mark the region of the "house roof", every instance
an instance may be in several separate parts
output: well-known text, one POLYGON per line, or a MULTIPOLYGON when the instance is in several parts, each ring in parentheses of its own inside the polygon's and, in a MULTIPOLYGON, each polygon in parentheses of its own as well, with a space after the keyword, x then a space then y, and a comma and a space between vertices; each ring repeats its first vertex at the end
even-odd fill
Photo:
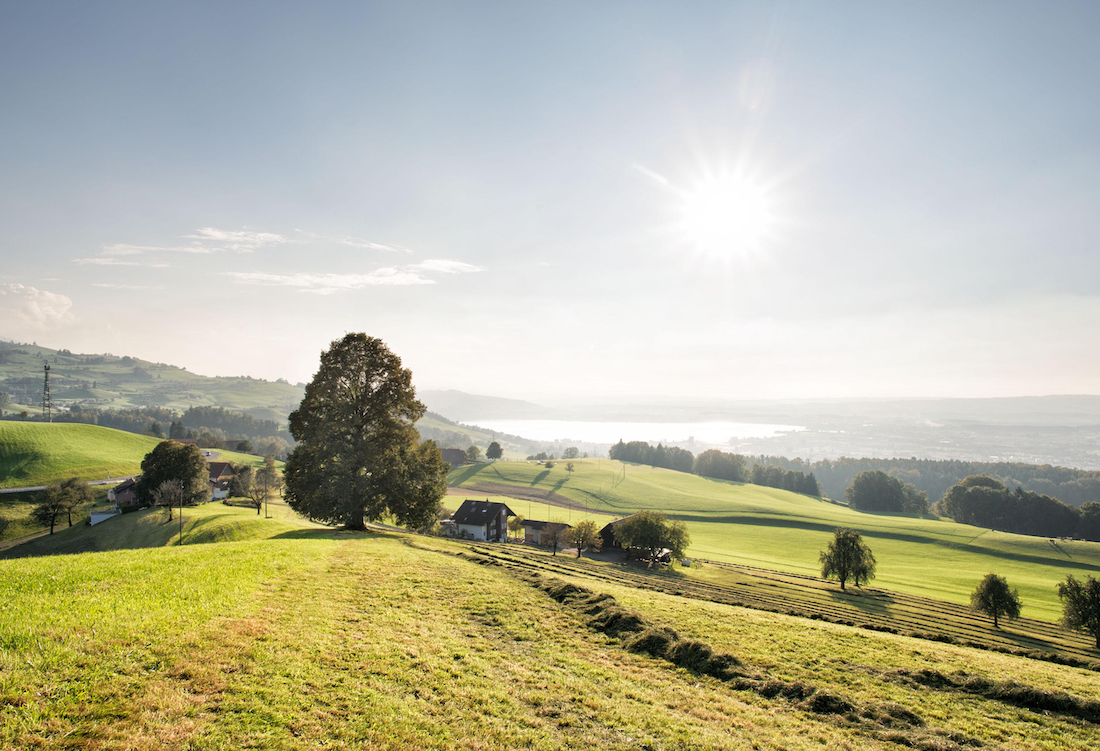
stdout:
POLYGON ((502 509, 506 512, 506 516, 515 516, 516 514, 505 504, 497 502, 471 500, 466 499, 452 517, 455 523, 479 526, 487 523, 496 517, 502 509))
POLYGON ((122 491, 133 487, 137 484, 133 478, 129 478, 124 481, 112 489, 117 492, 122 491))
POLYGON ((234 474, 230 462, 209 462, 209 472, 211 480, 215 479, 228 478, 234 474))
POLYGON ((527 520, 523 520, 523 527, 540 530, 543 530, 551 526, 554 526, 567 528, 571 528, 571 525, 561 522, 527 520))
POLYGON ((601 534, 605 531, 609 530, 631 518, 635 515, 633 514, 610 522, 601 529, 601 534))

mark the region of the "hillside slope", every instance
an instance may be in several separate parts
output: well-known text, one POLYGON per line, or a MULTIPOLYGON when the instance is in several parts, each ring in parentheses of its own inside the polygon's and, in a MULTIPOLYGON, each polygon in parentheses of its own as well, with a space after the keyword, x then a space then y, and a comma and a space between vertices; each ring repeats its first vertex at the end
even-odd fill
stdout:
POLYGON ((162 407, 182 412, 193 406, 218 406, 248 413, 259 419, 270 419, 282 422, 301 400, 304 387, 281 381, 270 381, 245 377, 212 377, 195 374, 177 366, 147 361, 132 357, 106 354, 78 354, 25 344, 0 343, 0 390, 8 393, 14 403, 5 413, 25 408, 35 414, 41 409, 44 363, 51 365, 51 391, 55 405, 78 403, 100 408, 162 407))
POLYGON ((0 585, 7 594, 1 614, 0 746, 15 748, 296 749, 317 748, 458 749, 719 749, 1088 748, 1095 732, 1089 702, 1100 699, 1100 673, 670 595, 564 573, 553 579, 503 566, 481 565, 464 545, 408 536, 305 531, 258 540, 52 557, 46 578, 37 559, 0 561, 0 585), (633 640, 639 625, 672 628, 686 649, 662 654, 654 640, 671 632, 653 631, 649 642, 633 640), (979 687, 1010 684, 1028 692, 987 697, 979 687), (949 682, 960 673, 981 680, 967 693, 949 682), (715 672, 708 651, 730 654, 715 672), (943 686, 924 686, 913 678, 943 677, 943 686), (1036 711, 1046 699, 1056 710, 1036 711))
POLYGON ((592 459, 575 461, 571 476, 560 461, 552 470, 528 462, 501 462, 466 466, 450 473, 450 485, 515 497, 551 494, 558 501, 623 515, 642 509, 659 509, 687 523, 692 540, 689 555, 803 574, 819 573, 818 555, 839 525, 856 529, 865 536, 879 562, 875 585, 964 604, 980 579, 991 571, 1006 576, 1014 587, 1018 587, 1028 616, 1052 621, 1060 617, 1061 607, 1054 586, 1068 575, 1100 575, 1100 543, 1060 541, 996 532, 936 518, 856 512, 843 505, 771 488, 719 481, 653 467, 592 459))
POLYGON ((159 439, 92 425, 0 421, 0 488, 48 484, 76 476, 83 480, 97 480, 139 473, 141 459, 159 443, 159 439))

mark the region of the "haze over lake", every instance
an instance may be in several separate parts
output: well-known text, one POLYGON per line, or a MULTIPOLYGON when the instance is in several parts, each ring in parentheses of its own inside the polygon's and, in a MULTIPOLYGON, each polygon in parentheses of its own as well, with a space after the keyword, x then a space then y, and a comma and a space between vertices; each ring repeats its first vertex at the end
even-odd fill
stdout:
POLYGON ((571 440, 580 443, 614 444, 621 439, 625 441, 638 440, 677 444, 689 443, 693 438, 696 444, 719 446, 727 445, 733 440, 752 438, 767 438, 804 430, 803 426, 776 424, 732 422, 612 422, 536 419, 491 420, 472 420, 471 423, 488 430, 543 441, 571 440))

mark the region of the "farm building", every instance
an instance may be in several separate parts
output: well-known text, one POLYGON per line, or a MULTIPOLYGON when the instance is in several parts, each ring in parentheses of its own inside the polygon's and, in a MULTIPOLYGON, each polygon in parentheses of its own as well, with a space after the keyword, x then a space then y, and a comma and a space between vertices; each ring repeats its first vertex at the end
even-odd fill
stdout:
POLYGON ((496 502, 471 500, 467 499, 452 516, 456 536, 470 538, 483 541, 498 542, 506 539, 508 517, 517 515, 505 504, 496 502))
POLYGON ((235 475, 231 463, 227 462, 209 462, 209 482, 211 486, 213 500, 219 500, 228 497, 229 493, 229 482, 235 475))
POLYGON ((614 538, 614 527, 632 517, 628 516, 609 523, 602 528, 599 533, 602 540, 602 549, 606 551, 615 548, 620 548, 623 546, 614 538))
POLYGON ((544 541, 544 536, 548 532, 571 529, 570 525, 560 522, 524 520, 523 524, 524 530, 524 542, 529 544, 542 545, 549 544, 549 541, 544 541))
POLYGON ((444 461, 449 463, 453 469, 463 466, 466 462, 466 456, 465 451, 458 449, 441 449, 442 457, 444 461))
POLYGON ((134 478, 129 478, 108 491, 107 499, 113 502, 117 505, 133 505, 137 501, 135 489, 136 484, 134 478))

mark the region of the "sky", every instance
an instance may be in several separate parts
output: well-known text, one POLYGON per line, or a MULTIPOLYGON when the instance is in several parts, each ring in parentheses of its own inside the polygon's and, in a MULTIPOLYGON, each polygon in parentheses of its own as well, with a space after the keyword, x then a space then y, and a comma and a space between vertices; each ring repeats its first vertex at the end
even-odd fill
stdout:
POLYGON ((0 339, 173 363, 198 373, 309 381, 325 346, 350 331, 380 337, 401 357, 421 389, 455 389, 553 404, 575 399, 986 396, 1100 393, 1100 9, 1097 3, 637 2, 523 3, 0 3, 0 339))

